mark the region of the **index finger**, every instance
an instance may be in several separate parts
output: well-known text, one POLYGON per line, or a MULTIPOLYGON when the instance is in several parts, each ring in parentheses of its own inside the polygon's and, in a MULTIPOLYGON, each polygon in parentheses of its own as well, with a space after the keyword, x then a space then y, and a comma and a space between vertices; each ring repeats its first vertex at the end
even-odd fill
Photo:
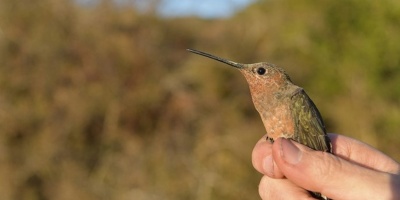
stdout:
POLYGON ((328 135, 331 140, 333 148, 333 154, 337 156, 347 160, 365 167, 379 171, 386 172, 394 174, 399 174, 400 168, 400 164, 385 154, 377 150, 369 145, 357 140, 342 135, 330 133, 328 135))
POLYGON ((253 150, 252 155, 252 163, 255 169, 261 173, 274 178, 284 178, 283 174, 273 161, 272 154, 272 143, 268 141, 267 142, 266 135, 265 135, 258 141, 253 150))

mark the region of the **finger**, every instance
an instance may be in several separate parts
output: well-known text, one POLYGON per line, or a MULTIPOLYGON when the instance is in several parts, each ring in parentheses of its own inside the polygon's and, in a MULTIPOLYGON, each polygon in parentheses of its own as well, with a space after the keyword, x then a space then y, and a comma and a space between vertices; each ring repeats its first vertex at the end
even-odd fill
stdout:
POLYGON ((260 182, 259 187, 259 192, 261 199, 265 200, 276 199, 280 199, 291 200, 306 199, 315 200, 307 191, 294 184, 287 179, 274 179, 267 176, 263 176, 260 182))
POLYGON ((381 152, 366 144, 359 141, 342 135, 334 134, 329 134, 332 143, 334 156, 335 155, 345 159, 358 164, 378 171, 387 172, 395 174, 399 174, 400 169, 400 165, 394 160, 381 152))
POLYGON ((269 176, 275 178, 282 178, 284 177, 282 173, 273 161, 272 152, 272 143, 266 140, 266 136, 265 136, 259 140, 255 146, 252 153, 252 163, 255 169, 261 173, 269 176))
POLYGON ((287 139, 280 138, 275 141, 273 148, 273 157, 276 164, 288 179, 295 184, 310 191, 321 192, 322 194, 334 199, 393 199, 393 180, 399 178, 390 174, 372 170, 347 161, 326 152, 315 151, 305 146, 287 139))

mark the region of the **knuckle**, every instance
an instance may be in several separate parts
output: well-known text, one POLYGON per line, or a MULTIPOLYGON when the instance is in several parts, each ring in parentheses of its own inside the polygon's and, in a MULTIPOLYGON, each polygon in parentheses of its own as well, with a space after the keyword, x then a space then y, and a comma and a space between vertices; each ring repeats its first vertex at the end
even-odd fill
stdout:
POLYGON ((317 168, 318 170, 317 174, 319 181, 317 182, 322 183, 324 183, 319 185, 318 191, 323 191, 326 186, 330 185, 331 181, 335 179, 336 175, 335 173, 339 170, 340 171, 342 167, 342 163, 338 157, 334 156, 331 154, 323 152, 321 159, 321 167, 317 168))

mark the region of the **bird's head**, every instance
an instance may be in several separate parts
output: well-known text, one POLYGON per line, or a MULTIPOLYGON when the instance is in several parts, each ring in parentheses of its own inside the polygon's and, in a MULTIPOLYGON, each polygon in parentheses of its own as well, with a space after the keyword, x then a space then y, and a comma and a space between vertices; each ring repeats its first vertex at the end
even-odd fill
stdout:
POLYGON ((289 77, 282 68, 276 67, 275 65, 265 62, 250 64, 246 64, 238 63, 225 59, 203 52, 198 50, 188 49, 190 52, 204 56, 224 63, 234 67, 240 70, 240 71, 245 77, 248 83, 253 97, 257 94, 264 95, 267 93, 274 93, 285 89, 288 84, 291 84, 291 81, 289 77))

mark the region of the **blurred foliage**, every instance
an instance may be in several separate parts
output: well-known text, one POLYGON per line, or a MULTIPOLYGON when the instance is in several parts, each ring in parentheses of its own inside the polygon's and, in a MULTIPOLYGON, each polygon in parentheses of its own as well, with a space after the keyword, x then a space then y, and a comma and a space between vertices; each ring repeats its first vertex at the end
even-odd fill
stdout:
POLYGON ((260 175, 252 168, 250 155, 253 146, 265 132, 260 119, 252 105, 246 82, 240 73, 219 63, 187 53, 185 48, 196 48, 243 63, 267 61, 283 66, 291 76, 295 83, 305 88, 319 108, 327 124, 328 131, 341 133, 365 141, 399 160, 398 147, 400 143, 400 32, 400 3, 392 0, 377 1, 289 0, 259 1, 228 19, 203 20, 193 17, 163 19, 150 9, 146 12, 138 12, 134 6, 117 5, 105 0, 86 6, 78 5, 72 0, 57 1, 45 0, 1 0, 0 5, 0 147, 0 199, 249 199, 257 199, 260 175))

